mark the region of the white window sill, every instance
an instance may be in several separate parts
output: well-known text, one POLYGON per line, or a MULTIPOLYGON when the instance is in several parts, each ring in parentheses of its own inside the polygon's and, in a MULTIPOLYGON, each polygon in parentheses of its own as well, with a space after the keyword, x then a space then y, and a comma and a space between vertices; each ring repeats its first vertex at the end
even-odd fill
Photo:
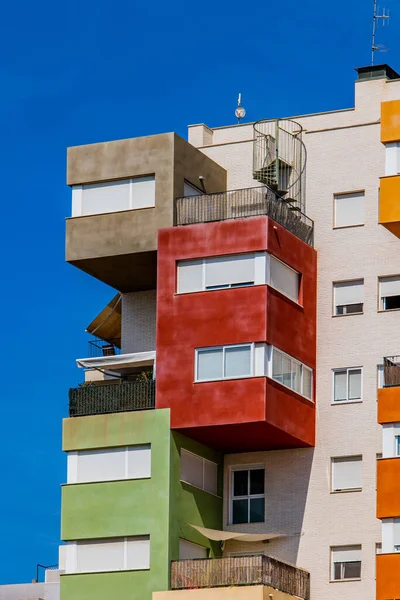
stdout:
POLYGON ((352 228, 358 227, 362 227, 366 224, 364 223, 358 223, 360 224, 356 224, 337 226, 333 225, 333 230, 347 229, 352 228))
POLYGON ((359 578, 352 578, 336 580, 331 580, 328 582, 333 583, 343 583, 352 582, 361 581, 361 577, 359 578))
POLYGON ((358 316, 364 314, 364 311, 362 311, 360 312, 349 313, 343 314, 337 314, 332 315, 332 318, 338 318, 347 317, 358 316))
POLYGON ((88 481, 70 482, 62 483, 61 486, 62 487, 80 485, 96 484, 109 483, 125 482, 132 481, 137 481, 150 480, 152 476, 148 476, 144 477, 131 478, 117 479, 110 479, 104 480, 88 481))
POLYGON ((336 490, 331 490, 330 494, 334 495, 337 494, 351 493, 358 492, 362 492, 362 488, 354 488, 350 489, 336 490))
POLYGON ((185 484, 196 489, 206 493, 217 498, 221 498, 223 497, 219 495, 199 487, 195 485, 184 480, 180 479, 180 482, 185 484))
POLYGON ((150 567, 144 567, 146 568, 130 569, 107 570, 89 571, 79 571, 67 573, 61 573, 60 575, 61 577, 78 576, 84 574, 88 574, 111 573, 134 572, 150 571, 150 567))
POLYGON ((363 402, 363 400, 361 399, 357 399, 353 400, 349 400, 337 401, 333 401, 331 402, 331 406, 343 405, 354 404, 359 404, 363 402))
POLYGON ((395 308, 391 309, 378 309, 377 313, 388 313, 400 311, 400 308, 395 308))
POLYGON ((213 382, 220 382, 234 380, 249 379, 256 378, 265 377, 265 375, 255 375, 251 374, 253 375, 243 375, 235 377, 230 377, 214 379, 198 380, 194 380, 193 383, 195 384, 199 384, 213 382))

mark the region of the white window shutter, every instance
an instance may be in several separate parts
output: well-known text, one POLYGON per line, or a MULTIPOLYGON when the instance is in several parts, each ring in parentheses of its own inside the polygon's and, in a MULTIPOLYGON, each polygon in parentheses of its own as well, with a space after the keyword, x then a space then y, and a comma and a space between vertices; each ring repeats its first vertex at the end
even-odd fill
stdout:
POLYGON ((77 541, 77 572, 116 571, 124 569, 124 539, 109 539, 105 540, 77 541))
POLYGON ((113 448, 82 451, 78 451, 77 466, 77 482, 108 481, 120 479, 125 479, 125 447, 120 448, 113 448))
POLYGON ((151 445, 144 445, 142 446, 132 446, 127 448, 127 479, 135 479, 151 477, 151 445))
POLYGON ((386 277, 380 278, 380 296, 383 297, 397 296, 400 295, 400 274, 399 276, 386 277))
POLYGON ((333 562, 346 562, 361 561, 361 545, 355 546, 343 546, 332 548, 332 556, 333 562))
POLYGON ((204 490, 215 495, 217 494, 218 480, 218 465, 215 463, 204 458, 204 490))
POLYGON ((155 207, 155 177, 153 174, 152 176, 140 177, 132 179, 132 193, 131 204, 130 208, 134 209, 150 207, 155 207))
POLYGON ((346 457, 334 458, 332 461, 332 485, 333 491, 337 491, 349 489, 355 489, 362 488, 362 459, 359 455, 354 457, 346 457))
POLYGON ((192 543, 182 539, 179 539, 179 560, 192 559, 196 559, 207 558, 208 554, 207 548, 204 547, 197 544, 192 543))
POLYGON ((236 284, 250 282, 254 282, 255 274, 255 258, 253 253, 240 255, 226 256, 205 259, 205 286, 208 287, 236 284))
POLYGON ((150 569, 150 540, 149 536, 139 536, 134 538, 128 538, 126 543, 127 547, 126 563, 125 568, 128 570, 150 569))
POLYGON ((338 306, 363 303, 364 299, 364 284, 363 280, 357 280, 340 283, 334 283, 334 290, 335 306, 338 306))
POLYGON ((335 195, 335 226, 338 227, 348 226, 362 224, 364 223, 364 192, 360 192, 356 193, 335 195))
POLYGON ((82 188, 82 215, 86 215, 106 213, 127 210, 130 208, 130 179, 116 181, 84 185, 82 188))
POLYGON ((197 381, 215 379, 223 379, 223 349, 208 349, 206 350, 198 350, 197 355, 197 381))
POLYGON ((183 261, 178 263, 177 272, 178 285, 177 288, 179 293, 184 293, 201 291, 203 287, 202 279, 203 275, 203 260, 197 260, 183 261))
POLYGON ((183 449, 181 451, 181 474, 180 476, 181 480, 199 488, 203 488, 203 459, 200 457, 183 449))
POLYGON ((296 302, 298 302, 300 275, 295 271, 274 257, 270 255, 270 285, 296 302))

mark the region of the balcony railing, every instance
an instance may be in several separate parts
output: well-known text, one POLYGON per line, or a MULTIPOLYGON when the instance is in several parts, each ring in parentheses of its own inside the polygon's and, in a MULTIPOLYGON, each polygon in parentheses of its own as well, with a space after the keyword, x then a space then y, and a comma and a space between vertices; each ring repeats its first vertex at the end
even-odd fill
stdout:
POLYGON ((384 358, 384 369, 383 367, 384 375, 384 387, 400 386, 400 356, 391 356, 384 358))
POLYGON ((248 585, 268 585, 282 592, 293 595, 305 600, 310 599, 309 584, 310 576, 308 572, 268 556, 247 556, 241 557, 172 561, 171 568, 171 589, 183 589, 248 585))
POLYGON ((108 341, 100 339, 89 340, 88 345, 88 357, 91 358, 106 356, 118 355, 121 354, 121 339, 119 338, 108 340, 108 341))
POLYGON ((77 388, 73 388, 69 390, 69 416, 73 417, 91 415, 151 409, 155 408, 155 380, 142 380, 144 381, 126 382, 119 384, 109 384, 105 385, 85 384, 77 388))
POLYGON ((265 186, 202 195, 176 198, 175 205, 174 224, 178 226, 264 215, 269 217, 308 244, 313 247, 314 223, 294 205, 279 198, 272 190, 265 186))

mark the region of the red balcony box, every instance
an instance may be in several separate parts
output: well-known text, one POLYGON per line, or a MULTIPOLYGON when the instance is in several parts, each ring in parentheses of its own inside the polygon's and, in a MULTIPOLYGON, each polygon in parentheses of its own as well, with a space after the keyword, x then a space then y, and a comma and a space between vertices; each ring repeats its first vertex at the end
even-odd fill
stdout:
POLYGON ((224 451, 239 451, 310 446, 314 445, 315 429, 315 404, 267 377, 259 377, 195 383, 194 365, 196 348, 254 342, 273 345, 315 370, 316 348, 316 253, 311 247, 266 216, 163 229, 159 231, 158 246, 157 327, 157 355, 156 408, 171 408, 171 427, 224 451), (197 258, 266 251, 302 274, 299 305, 267 285, 260 285, 184 294, 176 294, 176 281, 177 261, 197 258))

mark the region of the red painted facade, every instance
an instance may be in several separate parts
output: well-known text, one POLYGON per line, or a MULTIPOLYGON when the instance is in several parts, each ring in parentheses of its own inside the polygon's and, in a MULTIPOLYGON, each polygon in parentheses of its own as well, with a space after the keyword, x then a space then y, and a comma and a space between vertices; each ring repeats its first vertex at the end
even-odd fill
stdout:
POLYGON ((163 229, 159 231, 158 246, 157 325, 157 357, 156 402, 157 408, 171 408, 171 427, 223 451, 239 451, 312 446, 315 438, 315 404, 267 377, 258 377, 199 383, 194 382, 195 348, 253 342, 262 342, 274 345, 315 370, 316 350, 316 252, 302 241, 267 217, 251 218, 163 229), (176 294, 176 264, 178 260, 265 250, 301 273, 300 305, 266 285, 184 294, 176 294))

